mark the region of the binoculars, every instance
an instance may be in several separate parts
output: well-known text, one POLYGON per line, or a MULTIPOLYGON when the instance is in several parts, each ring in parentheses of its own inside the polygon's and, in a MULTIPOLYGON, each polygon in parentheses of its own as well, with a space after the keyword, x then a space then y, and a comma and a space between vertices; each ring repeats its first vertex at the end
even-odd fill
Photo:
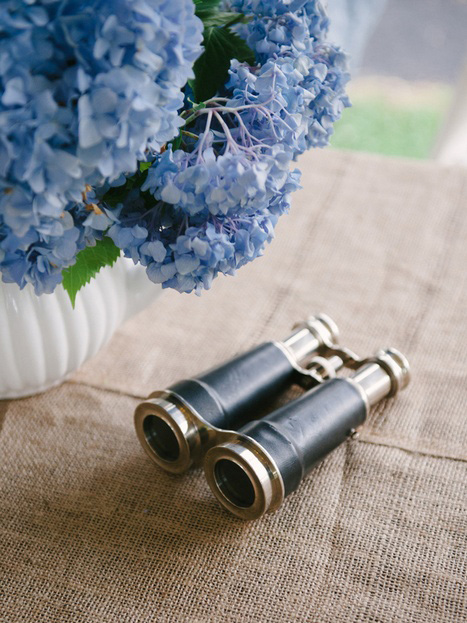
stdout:
POLYGON ((406 358, 396 349, 379 350, 374 356, 363 359, 338 343, 339 333, 337 326, 327 315, 319 314, 294 327, 292 334, 282 341, 265 343, 197 377, 179 382, 162 391, 155 392, 137 406, 135 413, 135 428, 143 448, 153 461, 168 472, 183 473, 191 467, 203 464, 208 484, 221 505, 236 516, 245 519, 254 519, 278 509, 285 497, 296 489, 306 474, 329 453, 354 434, 364 422, 371 407, 384 398, 394 395, 407 386, 410 379, 410 369, 406 358), (300 397, 263 416, 269 405, 294 384, 300 384, 305 391, 300 397), (336 376, 341 369, 351 371, 347 376, 336 376))

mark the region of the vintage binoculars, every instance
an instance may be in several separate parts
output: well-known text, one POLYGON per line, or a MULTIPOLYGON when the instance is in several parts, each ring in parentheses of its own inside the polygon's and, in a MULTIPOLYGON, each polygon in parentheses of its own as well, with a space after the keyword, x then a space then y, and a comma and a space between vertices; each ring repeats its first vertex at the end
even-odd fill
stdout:
POLYGON ((371 406, 406 387, 410 379, 409 363, 396 349, 379 350, 373 357, 362 359, 348 349, 338 345, 338 328, 328 316, 320 313, 297 326, 291 335, 281 342, 271 342, 261 345, 198 377, 176 383, 163 392, 155 392, 135 409, 135 425, 138 437, 147 454, 161 467, 172 473, 182 473, 191 466, 203 464, 209 485, 222 506, 240 518, 253 519, 277 509, 288 494, 295 490, 309 470, 356 431, 364 422, 371 406), (266 406, 297 382, 307 390, 301 397, 262 417, 266 406), (353 371, 349 376, 337 378, 336 374, 342 367, 353 371))

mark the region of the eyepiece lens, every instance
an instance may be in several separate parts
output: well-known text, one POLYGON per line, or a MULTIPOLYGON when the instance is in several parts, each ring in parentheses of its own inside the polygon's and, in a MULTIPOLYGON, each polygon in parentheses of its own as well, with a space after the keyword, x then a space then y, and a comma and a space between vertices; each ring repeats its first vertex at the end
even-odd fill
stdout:
POLYGON ((221 459, 216 464, 214 469, 216 482, 220 490, 227 500, 238 507, 247 508, 253 505, 255 498, 255 491, 252 483, 249 477, 242 467, 235 462, 227 459, 221 459))
POLYGON ((160 417, 153 415, 148 415, 143 422, 143 429, 147 443, 160 458, 166 461, 175 461, 179 458, 180 452, 179 444, 176 435, 168 424, 160 417))

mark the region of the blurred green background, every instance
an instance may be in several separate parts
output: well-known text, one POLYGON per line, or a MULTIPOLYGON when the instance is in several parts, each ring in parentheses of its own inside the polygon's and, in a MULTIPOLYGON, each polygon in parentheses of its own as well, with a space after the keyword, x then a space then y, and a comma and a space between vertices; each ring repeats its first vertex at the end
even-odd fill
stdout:
POLYGON ((392 156, 400 156, 414 158, 430 158, 451 103, 454 89, 449 85, 438 83, 410 82, 397 78, 372 77, 354 79, 349 86, 349 94, 352 101, 352 108, 346 109, 341 120, 335 126, 335 133, 331 140, 331 145, 336 148, 370 152, 392 156))
POLYGON ((354 107, 346 110, 341 121, 337 123, 331 144, 336 148, 366 151, 390 156, 416 158, 433 158, 444 161, 466 163, 467 153, 462 145, 467 145, 467 0, 326 0, 334 19, 334 34, 353 59, 351 69, 353 77, 348 89, 354 107), (455 136, 459 132, 463 132, 464 136, 455 136))

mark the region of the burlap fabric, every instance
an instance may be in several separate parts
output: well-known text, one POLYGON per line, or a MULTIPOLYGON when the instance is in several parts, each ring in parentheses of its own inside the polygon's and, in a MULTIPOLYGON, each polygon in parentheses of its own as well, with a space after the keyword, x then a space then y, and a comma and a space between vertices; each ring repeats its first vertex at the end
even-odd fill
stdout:
POLYGON ((279 623, 418 622, 464 622, 466 618, 466 497, 467 174, 426 164, 322 151, 302 158, 303 190, 295 196, 293 211, 278 227, 277 238, 262 259, 241 270, 237 278, 218 279, 212 291, 199 298, 170 292, 121 328, 107 347, 63 386, 36 397, 0 404, 2 489, 1 500, 0 622, 4 623, 249 622, 279 623), (413 364, 413 383, 402 395, 375 408, 359 439, 346 443, 313 472, 277 513, 250 524, 234 519, 217 506, 199 470, 178 478, 161 472, 145 457, 133 431, 132 412, 139 398, 178 379, 204 369, 263 340, 285 336, 293 322, 316 310, 326 311, 340 324, 343 342, 364 355, 385 344, 401 348, 413 364))

